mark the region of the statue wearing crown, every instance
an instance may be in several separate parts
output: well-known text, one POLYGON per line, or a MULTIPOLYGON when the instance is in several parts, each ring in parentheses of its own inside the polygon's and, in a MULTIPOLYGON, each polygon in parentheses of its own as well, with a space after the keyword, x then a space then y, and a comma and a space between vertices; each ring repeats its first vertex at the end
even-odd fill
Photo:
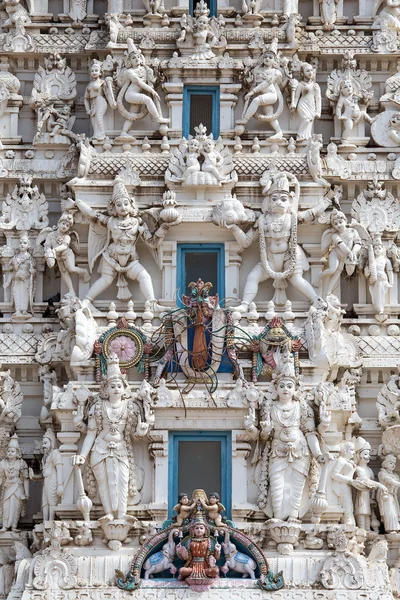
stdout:
POLYGON ((149 247, 154 249, 158 247, 164 239, 170 226, 180 223, 180 217, 172 222, 163 221, 159 227, 152 233, 145 222, 138 215, 138 209, 134 198, 129 195, 122 178, 117 176, 114 181, 114 187, 112 196, 107 205, 107 215, 94 210, 81 200, 68 200, 68 209, 75 207, 92 222, 89 232, 89 265, 91 272, 97 259, 101 256, 99 269, 101 276, 90 288, 83 302, 84 306, 89 306, 103 292, 109 287, 117 276, 118 298, 122 300, 128 300, 131 296, 126 279, 138 281, 141 290, 146 300, 151 301, 153 310, 157 308, 153 286, 150 275, 140 263, 136 248, 137 240, 142 239, 149 247))
POLYGON ((75 425, 85 436, 80 454, 72 457, 71 461, 73 465, 83 465, 88 463, 89 472, 88 481, 94 477, 105 514, 102 520, 107 522, 116 519, 124 519, 127 514, 128 498, 133 499, 137 492, 135 477, 135 464, 133 452, 133 440, 147 435, 151 424, 146 420, 141 406, 135 401, 125 376, 121 374, 117 355, 113 353, 109 355, 107 372, 101 386, 100 393, 89 407, 79 406, 74 421, 75 425))
POLYGON ((260 412, 259 431, 254 423, 246 422, 246 429, 251 437, 260 439, 265 445, 261 460, 261 471, 259 505, 268 516, 282 521, 297 522, 309 507, 304 493, 311 476, 313 460, 323 464, 326 460, 326 455, 322 454, 318 434, 324 432, 329 425, 331 416, 324 404, 320 405, 318 432, 316 426, 313 408, 308 402, 304 393, 299 386, 299 379, 296 374, 293 357, 287 353, 286 361, 282 366, 280 372, 273 381, 263 400, 260 412))
POLYGON ((267 171, 262 176, 260 182, 264 187, 263 191, 266 195, 261 208, 262 212, 257 221, 245 234, 236 223, 223 222, 225 226, 231 230, 236 240, 242 249, 249 247, 259 237, 260 262, 252 269, 247 278, 244 291, 242 304, 234 310, 241 312, 247 312, 249 306, 256 296, 260 283, 268 279, 272 279, 275 292, 273 300, 276 305, 284 305, 286 301, 286 295, 285 290, 289 282, 303 295, 313 302, 319 301, 318 294, 307 280, 303 276, 304 271, 309 270, 309 264, 303 251, 297 242, 297 224, 312 221, 328 207, 331 201, 325 196, 315 207, 298 213, 298 207, 300 192, 299 182, 295 176, 287 172, 275 172, 267 171))
POLYGON ((217 564, 221 554, 221 547, 216 538, 210 535, 210 526, 205 522, 202 509, 199 505, 189 527, 189 535, 184 538, 176 547, 176 551, 179 558, 185 561, 185 565, 179 569, 179 580, 185 580, 188 585, 193 589, 197 591, 206 590, 208 586, 212 584, 219 575, 219 568, 217 564))
POLYGON ((144 56, 140 49, 136 47, 131 38, 128 38, 127 42, 128 46, 123 68, 117 71, 116 81, 120 89, 116 101, 118 110, 125 120, 119 139, 124 140, 132 139, 129 132, 134 122, 143 118, 149 113, 152 118, 159 124, 160 132, 164 136, 167 132, 167 126, 169 119, 163 117, 161 107, 161 101, 159 95, 154 88, 154 84, 156 80, 153 70, 146 65, 144 56), (131 106, 129 111, 125 108, 124 101, 131 106))

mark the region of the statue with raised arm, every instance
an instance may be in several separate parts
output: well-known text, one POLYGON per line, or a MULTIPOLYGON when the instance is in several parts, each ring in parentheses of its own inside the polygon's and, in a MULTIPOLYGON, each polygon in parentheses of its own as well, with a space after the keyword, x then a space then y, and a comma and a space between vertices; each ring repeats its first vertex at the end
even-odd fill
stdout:
POLYGON ((284 305, 286 301, 285 289, 289 282, 299 291, 313 303, 319 299, 318 294, 311 285, 303 276, 304 271, 310 269, 306 256, 297 242, 297 224, 312 221, 329 206, 330 199, 325 196, 317 206, 299 213, 298 208, 300 189, 299 183, 296 177, 290 173, 266 171, 260 181, 264 187, 263 191, 266 195, 261 208, 262 212, 255 225, 250 228, 246 233, 235 223, 224 222, 225 226, 231 230, 236 240, 243 250, 248 247, 259 237, 260 262, 252 269, 247 278, 244 291, 242 304, 234 310, 246 312, 250 304, 256 296, 260 283, 268 279, 272 279, 275 292, 273 300, 274 304, 284 305))
POLYGON ((107 373, 102 383, 100 393, 87 411, 87 420, 84 416, 85 411, 78 410, 74 420, 76 427, 85 435, 80 454, 72 457, 71 461, 73 465, 82 465, 87 463, 94 477, 105 514, 102 518, 103 521, 111 521, 115 519, 123 519, 127 516, 128 497, 133 498, 137 493, 137 486, 135 478, 136 471, 133 450, 133 440, 147 435, 151 423, 144 420, 144 411, 132 394, 125 376, 121 374, 117 354, 109 354, 107 373))
POLYGON ((152 280, 150 275, 140 263, 136 248, 137 241, 141 238, 150 248, 157 248, 161 243, 172 225, 180 223, 180 217, 171 223, 163 221, 156 231, 151 233, 147 225, 138 215, 138 209, 134 199, 129 196, 122 178, 116 177, 114 181, 114 188, 112 196, 108 203, 106 215, 94 210, 80 199, 74 201, 70 199, 68 208, 76 207, 91 223, 89 234, 89 267, 91 271, 97 259, 101 256, 101 260, 99 269, 101 275, 90 288, 85 297, 83 304, 87 306, 96 298, 109 287, 117 276, 118 299, 129 300, 131 296, 126 278, 138 281, 141 290, 146 300, 152 303, 153 309, 157 309, 152 280))
POLYGON ((148 112, 159 125, 161 130, 166 133, 169 120, 162 115, 160 98, 154 87, 155 78, 153 70, 146 65, 144 56, 140 49, 135 46, 132 39, 127 39, 128 49, 123 68, 117 74, 117 82, 120 88, 117 98, 117 109, 125 119, 120 138, 130 138, 129 132, 134 122, 144 118, 148 112), (131 106, 129 112, 124 105, 124 101, 131 106))
POLYGON ((284 105, 282 91, 286 83, 284 76, 283 70, 279 68, 278 51, 278 39, 274 38, 269 47, 266 48, 259 64, 249 70, 247 79, 251 86, 250 90, 245 97, 245 102, 241 118, 237 121, 236 134, 241 136, 249 120, 253 117, 263 122, 267 122, 275 133, 268 139, 283 139, 283 133, 280 125, 278 119, 282 113, 284 105))

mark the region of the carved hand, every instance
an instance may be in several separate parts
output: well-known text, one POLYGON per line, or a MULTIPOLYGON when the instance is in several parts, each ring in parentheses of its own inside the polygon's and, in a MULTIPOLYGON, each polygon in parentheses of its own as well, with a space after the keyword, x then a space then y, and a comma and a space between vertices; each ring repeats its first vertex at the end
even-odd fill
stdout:
POLYGON ((59 485, 57 489, 57 495, 61 500, 63 497, 64 493, 64 489, 63 485, 59 485))
POLYGON ((86 461, 86 457, 85 457, 81 455, 75 455, 70 458, 70 462, 72 466, 80 465, 84 465, 86 461))
POLYGON ((75 200, 74 200, 71 198, 67 198, 67 200, 65 200, 64 205, 65 210, 70 210, 74 208, 77 208, 75 200))

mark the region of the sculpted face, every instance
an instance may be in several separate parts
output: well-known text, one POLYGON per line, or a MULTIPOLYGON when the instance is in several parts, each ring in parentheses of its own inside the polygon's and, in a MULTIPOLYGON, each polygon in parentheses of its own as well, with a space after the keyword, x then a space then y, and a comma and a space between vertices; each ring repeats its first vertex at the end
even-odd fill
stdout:
POLYGON ((190 152, 197 152, 199 148, 199 141, 194 138, 193 138, 189 141, 189 145, 188 147, 190 152))
POLYGON ((212 140, 208 139, 206 139, 203 144, 203 148, 205 152, 209 152, 214 148, 214 144, 212 140))
POLYGON ((344 82, 341 87, 341 93, 345 96, 347 97, 353 94, 353 86, 351 82, 344 82))
POLYGON ((189 500, 187 496, 183 496, 180 501, 181 504, 185 505, 189 504, 189 500))
POLYGON ((288 402, 293 399, 295 392, 295 384, 293 380, 289 379, 282 379, 278 385, 277 392, 279 400, 283 402, 288 402))
POLYGON ((271 53, 266 53, 263 58, 263 63, 265 67, 270 68, 274 65, 275 60, 275 56, 271 53))
POLYGON ((370 460, 370 451, 369 449, 365 449, 360 452, 360 458, 361 458, 367 462, 371 461, 370 460))
POLYGON ((193 532, 194 536, 200 538, 205 536, 206 529, 204 524, 200 523, 197 523, 193 528, 193 532))
POLYGON ((68 221, 63 219, 64 220, 60 220, 58 226, 59 231, 64 234, 67 233, 70 227, 69 223, 68 221))
POLYGON ((108 396, 111 403, 115 403, 121 400, 124 393, 124 385, 121 379, 115 378, 108 382, 107 387, 108 396))
POLYGON ((11 446, 9 446, 7 450, 7 458, 11 460, 16 460, 17 458, 17 450, 15 447, 11 446))
POLYGON ((48 437, 44 437, 42 441, 42 448, 43 452, 49 452, 51 448, 51 444, 49 439, 48 437))
POLYGON ((277 192, 272 193, 271 200, 271 209, 272 213, 283 214, 289 212, 290 208, 290 198, 288 192, 277 192))
POLYGON ((210 504, 214 505, 218 503, 218 499, 215 496, 211 495, 210 498, 210 504))
POLYGON ((115 209, 117 213, 118 216, 123 217, 124 217, 130 214, 131 205, 130 204, 130 200, 127 198, 121 198, 115 201, 115 209))
POLYGON ((346 216, 342 213, 337 213, 332 219, 332 225, 336 230, 340 231, 344 231, 346 227, 347 221, 346 216))
POLYGON ((351 459, 354 457, 355 453, 355 449, 354 444, 353 444, 350 443, 345 446, 344 453, 347 458, 351 459))
POLYGON ((303 75, 305 79, 310 80, 313 76, 313 67, 309 64, 304 64, 302 68, 303 75))
POLYGON ((389 456, 384 460, 384 461, 382 465, 383 466, 389 471, 391 472, 394 471, 396 465, 396 461, 395 457, 389 456))
POLYGON ((20 238, 19 246, 20 250, 24 252, 25 251, 29 248, 29 240, 26 238, 22 238, 21 240, 20 238))
POLYGON ((92 79, 97 79, 100 77, 101 73, 101 69, 99 65, 95 64, 91 66, 91 75, 92 79))

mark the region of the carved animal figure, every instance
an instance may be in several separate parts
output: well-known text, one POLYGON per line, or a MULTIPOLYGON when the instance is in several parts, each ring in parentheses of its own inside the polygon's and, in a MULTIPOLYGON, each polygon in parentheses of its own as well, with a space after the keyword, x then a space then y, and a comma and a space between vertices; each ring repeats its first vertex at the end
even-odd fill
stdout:
POLYGON ((168 542, 164 544, 162 550, 150 556, 146 561, 143 566, 145 572, 144 579, 149 579, 155 573, 159 573, 165 570, 169 569, 172 575, 176 575, 177 569, 172 562, 175 556, 176 551, 175 544, 173 540, 174 536, 178 534, 178 530, 172 529, 168 536, 168 542))
POLYGON ((226 561, 221 570, 225 575, 230 569, 239 573, 243 573, 243 578, 250 576, 251 579, 255 579, 255 570, 257 566, 256 562, 250 557, 240 552, 238 552, 236 546, 230 540, 230 535, 228 530, 226 530, 224 541, 222 545, 226 561))

